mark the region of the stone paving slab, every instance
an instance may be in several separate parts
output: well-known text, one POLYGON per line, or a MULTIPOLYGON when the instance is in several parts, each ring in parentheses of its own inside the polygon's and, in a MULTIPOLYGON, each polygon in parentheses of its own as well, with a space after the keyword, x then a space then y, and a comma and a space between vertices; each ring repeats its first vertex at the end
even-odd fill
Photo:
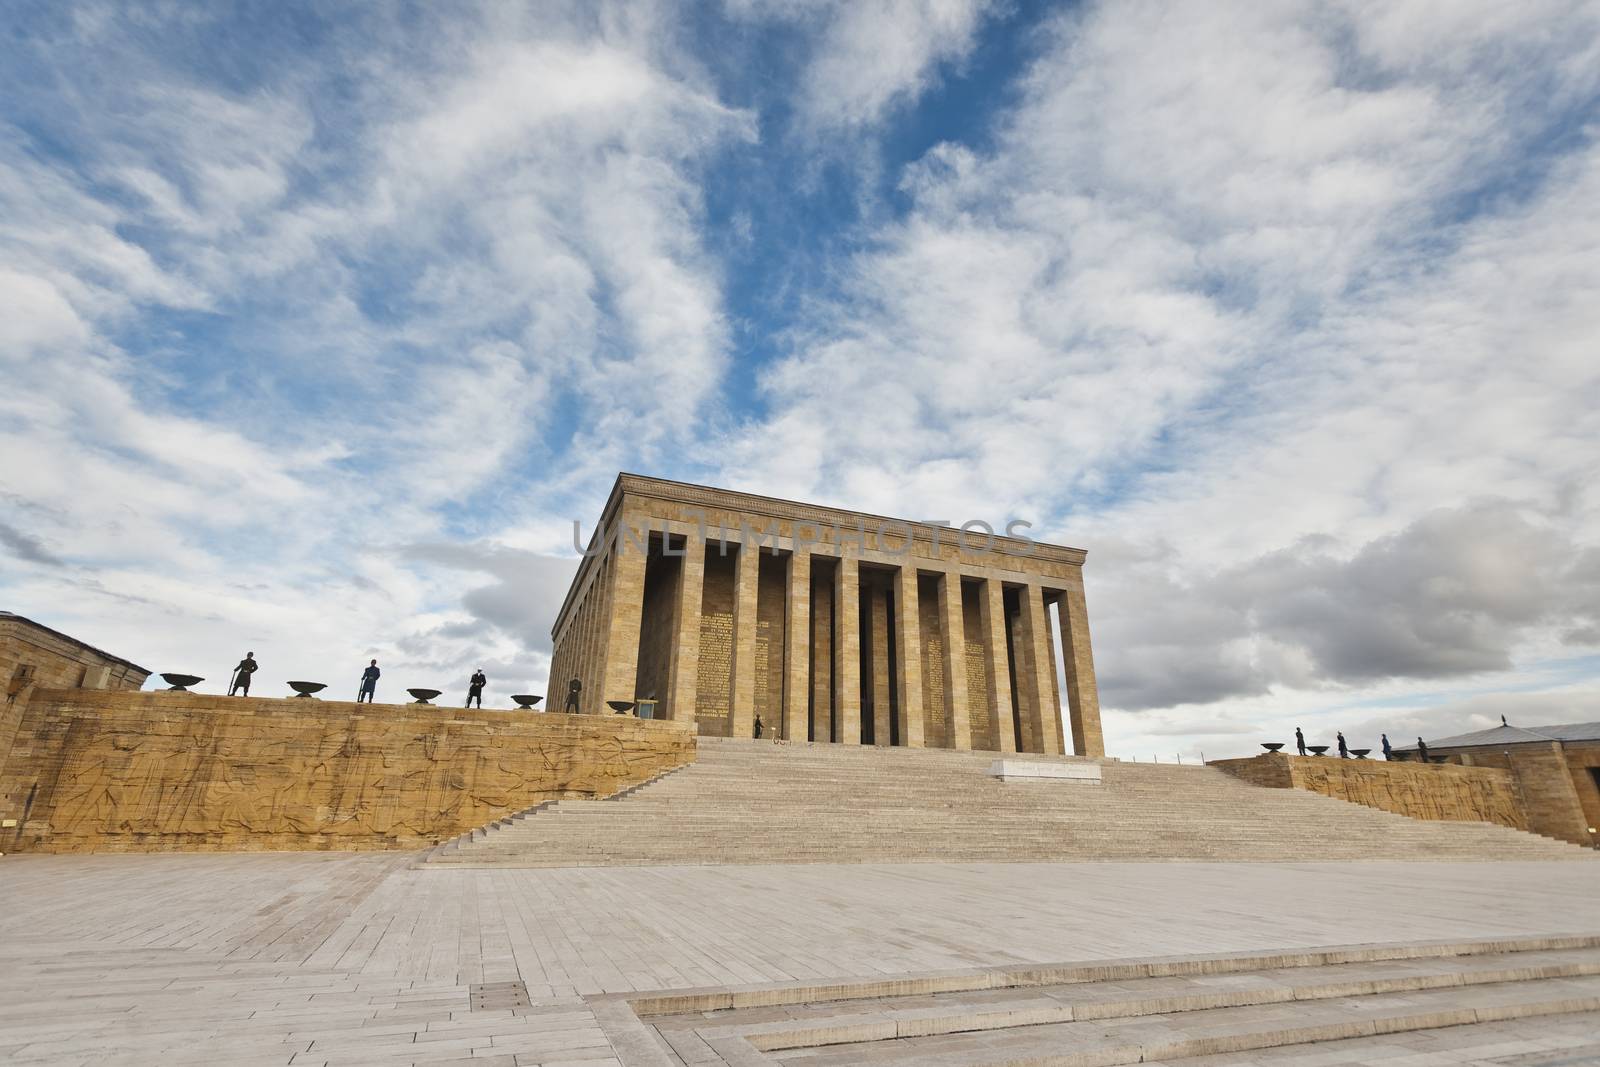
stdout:
POLYGON ((412 869, 409 855, 247 854, 241 855, 5 856, 0 869, 0 1059, 21 1064, 317 1064, 477 1062, 631 1064, 666 1055, 663 1045, 603 1022, 614 1007, 597 996, 702 987, 761 987, 1052 965, 1059 961, 1303 948, 1360 941, 1511 937, 1555 931, 1600 934, 1600 865, 1527 863, 1417 864, 954 864, 507 870, 412 869), (473 1019, 472 986, 523 982, 529 1009, 473 1019))

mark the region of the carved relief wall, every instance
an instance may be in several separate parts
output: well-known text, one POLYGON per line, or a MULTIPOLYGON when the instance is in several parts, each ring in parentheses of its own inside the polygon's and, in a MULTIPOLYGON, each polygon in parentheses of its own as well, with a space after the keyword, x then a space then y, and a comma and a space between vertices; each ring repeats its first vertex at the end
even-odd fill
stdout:
POLYGON ((0 610, 0 683, 4 688, 0 690, 0 768, 4 764, 31 693, 37 688, 83 687, 93 689, 138 690, 150 672, 29 619, 0 610))
POLYGON ((0 850, 62 852, 133 851, 354 850, 425 847, 548 799, 608 796, 694 758, 694 738, 685 724, 620 717, 485 711, 411 705, 364 705, 284 699, 237 699, 193 693, 35 690, 0 779, 0 813, 20 824, 0 833, 0 850))
POLYGON ((1534 832, 1586 846, 1600 845, 1600 835, 1590 833, 1590 827, 1600 828, 1600 785, 1588 769, 1600 766, 1600 744, 1589 742, 1564 743, 1553 742, 1481 747, 1441 749, 1438 753, 1469 767, 1502 769, 1515 777, 1518 795, 1534 832))
POLYGON ((1279 788, 1299 788, 1409 817, 1435 821, 1483 821, 1525 830, 1529 825, 1509 773, 1492 769, 1348 759, 1288 756, 1280 753, 1245 759, 1213 761, 1210 765, 1256 785, 1279 788))

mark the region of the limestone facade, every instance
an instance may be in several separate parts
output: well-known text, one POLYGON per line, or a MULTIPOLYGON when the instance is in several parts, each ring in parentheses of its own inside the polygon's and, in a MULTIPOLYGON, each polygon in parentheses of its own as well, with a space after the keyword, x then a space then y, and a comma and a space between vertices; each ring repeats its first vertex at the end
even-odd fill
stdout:
POLYGON ((6 684, 0 699, 0 768, 4 763, 32 692, 37 688, 68 687, 108 690, 138 690, 150 674, 148 670, 32 620, 6 611, 0 611, 0 677, 6 684))
POLYGON ((1514 780, 1517 793, 1527 813, 1530 830, 1551 837, 1600 848, 1600 741, 1552 741, 1501 746, 1443 747, 1431 751, 1463 766, 1483 769, 1496 768, 1508 773, 1514 780))
POLYGON ((713 736, 750 737, 758 717, 765 735, 819 742, 1046 753, 1104 754, 1082 570, 1084 551, 971 529, 966 531, 622 473, 618 478, 555 624, 550 710, 562 711, 570 679, 581 683, 580 711, 605 714, 607 700, 655 700, 658 714, 713 736))
POLYGON ((1214 761, 1209 764, 1252 784, 1272 788, 1296 788, 1418 819, 1437 821, 1467 821, 1488 822, 1523 830, 1531 828, 1511 775, 1502 770, 1444 765, 1301 756, 1274 753, 1248 758, 1214 761))
POLYGON ((45 687, 79 687, 97 689, 138 690, 151 671, 24 617, 0 610, 0 676, 8 680, 8 692, 19 691, 23 684, 45 687))
POLYGON ((695 759, 694 733, 681 724, 522 712, 272 698, 234 698, 190 692, 113 692, 81 689, 34 689, 8 755, 0 751, 0 852, 364 850, 426 847, 548 800, 606 797, 695 759))

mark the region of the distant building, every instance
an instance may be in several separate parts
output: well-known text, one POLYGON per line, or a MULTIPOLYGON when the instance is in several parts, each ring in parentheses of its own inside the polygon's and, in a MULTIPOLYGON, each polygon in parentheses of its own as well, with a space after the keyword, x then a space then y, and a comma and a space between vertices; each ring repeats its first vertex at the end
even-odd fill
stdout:
POLYGON ((76 688, 138 690, 150 674, 148 670, 10 611, 0 611, 0 678, 6 685, 0 697, 0 768, 8 756, 29 694, 34 688, 76 688))
MULTIPOLYGON (((1494 767, 1512 771, 1532 832, 1585 845, 1600 845, 1600 722, 1526 727, 1502 725, 1489 729, 1426 742, 1430 755, 1464 766, 1494 767)), ((1408 759, 1415 758, 1415 746, 1397 747, 1396 753, 1408 759)))
POLYGON ((7 695, 13 695, 27 685, 44 688, 81 688, 135 690, 141 688, 151 671, 27 618, 8 611, 0 611, 0 677, 7 680, 7 695))

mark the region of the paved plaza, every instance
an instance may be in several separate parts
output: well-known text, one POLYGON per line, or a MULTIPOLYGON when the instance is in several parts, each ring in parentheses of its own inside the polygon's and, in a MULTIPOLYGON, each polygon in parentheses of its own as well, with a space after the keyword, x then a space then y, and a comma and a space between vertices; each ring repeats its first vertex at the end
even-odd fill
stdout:
POLYGON ((1585 863, 1149 863, 748 866, 460 870, 415 868, 413 855, 241 855, 9 856, 0 861, 0 1060, 19 1063, 433 1064, 627 1064, 614 994, 696 987, 884 977, 1003 965, 1383 942, 1600 933, 1600 865, 1585 863))

